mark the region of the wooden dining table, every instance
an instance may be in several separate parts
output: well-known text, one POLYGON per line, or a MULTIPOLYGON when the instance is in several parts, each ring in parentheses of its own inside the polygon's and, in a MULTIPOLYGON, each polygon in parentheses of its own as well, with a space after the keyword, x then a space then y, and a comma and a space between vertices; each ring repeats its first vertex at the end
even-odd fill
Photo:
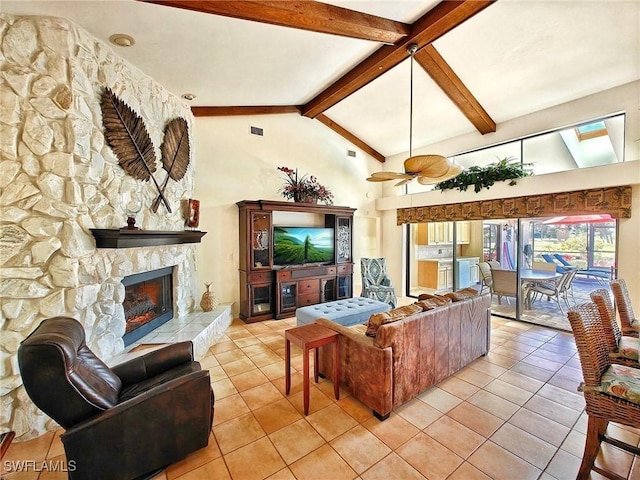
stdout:
POLYGON ((557 272, 544 270, 526 269, 521 269, 520 274, 521 281, 525 292, 524 301, 525 309, 531 309, 531 304, 530 285, 536 283, 542 283, 557 282, 562 276, 562 274, 557 272))

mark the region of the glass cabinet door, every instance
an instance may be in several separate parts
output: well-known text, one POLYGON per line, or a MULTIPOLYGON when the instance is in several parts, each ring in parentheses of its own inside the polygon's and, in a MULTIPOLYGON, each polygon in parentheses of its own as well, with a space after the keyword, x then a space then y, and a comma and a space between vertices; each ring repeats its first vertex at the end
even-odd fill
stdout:
POLYGON ((262 314, 272 313, 273 309, 272 306, 271 283, 266 285, 250 285, 250 298, 251 312, 252 316, 256 316, 262 314))
POLYGON ((280 286, 280 310, 282 311, 295 309, 297 306, 297 283, 285 283, 280 286))
POLYGON ((351 217, 338 217, 336 225, 336 263, 352 262, 351 247, 352 249, 351 226, 351 217))
POLYGON ((251 214, 251 258, 252 262, 251 269, 271 268, 271 217, 270 213, 255 212, 251 214))
POLYGON ((338 291, 337 295, 339 299, 345 298, 349 298, 352 296, 351 289, 351 281, 352 279, 350 275, 348 276, 338 276, 337 279, 338 284, 337 291, 338 291))

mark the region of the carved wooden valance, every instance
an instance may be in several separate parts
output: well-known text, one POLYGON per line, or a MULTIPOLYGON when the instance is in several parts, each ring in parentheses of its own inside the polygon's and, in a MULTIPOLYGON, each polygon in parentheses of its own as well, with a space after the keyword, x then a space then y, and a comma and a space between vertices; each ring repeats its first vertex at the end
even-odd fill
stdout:
POLYGON ((402 208, 397 210, 397 224, 451 221, 544 217, 567 215, 596 214, 609 214, 614 218, 631 218, 631 206, 632 190, 631 186, 615 187, 536 195, 442 205, 402 208))

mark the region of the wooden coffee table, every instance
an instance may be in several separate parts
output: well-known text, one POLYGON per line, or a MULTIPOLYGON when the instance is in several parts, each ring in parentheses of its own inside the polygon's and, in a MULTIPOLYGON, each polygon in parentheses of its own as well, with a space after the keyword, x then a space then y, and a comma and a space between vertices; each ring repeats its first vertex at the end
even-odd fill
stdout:
POLYGON ((339 350, 338 333, 330 329, 318 324, 310 324, 299 327, 296 327, 285 331, 285 385, 286 395, 289 395, 291 386, 290 367, 290 346, 291 342, 303 349, 303 376, 304 414, 308 416, 309 406, 309 350, 314 349, 314 380, 318 384, 318 348, 330 344, 335 344, 334 351, 334 390, 335 398, 339 400, 339 350))

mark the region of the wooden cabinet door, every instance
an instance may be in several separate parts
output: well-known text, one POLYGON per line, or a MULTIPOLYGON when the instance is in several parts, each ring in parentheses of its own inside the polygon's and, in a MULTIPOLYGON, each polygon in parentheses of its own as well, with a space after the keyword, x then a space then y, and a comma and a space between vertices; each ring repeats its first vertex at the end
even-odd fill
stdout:
POLYGON ((441 266, 438 270, 438 284, 437 288, 438 290, 445 289, 447 284, 447 269, 441 266))
POLYGON ((446 280, 445 284, 447 289, 451 289, 453 286, 453 269, 449 266, 446 270, 446 280))
POLYGON ((470 225, 468 221, 461 221, 456 223, 456 239, 458 244, 470 244, 470 225))
POLYGON ((428 225, 425 223, 419 223, 421 224, 417 224, 416 231, 416 244, 419 245, 428 245, 428 225))

